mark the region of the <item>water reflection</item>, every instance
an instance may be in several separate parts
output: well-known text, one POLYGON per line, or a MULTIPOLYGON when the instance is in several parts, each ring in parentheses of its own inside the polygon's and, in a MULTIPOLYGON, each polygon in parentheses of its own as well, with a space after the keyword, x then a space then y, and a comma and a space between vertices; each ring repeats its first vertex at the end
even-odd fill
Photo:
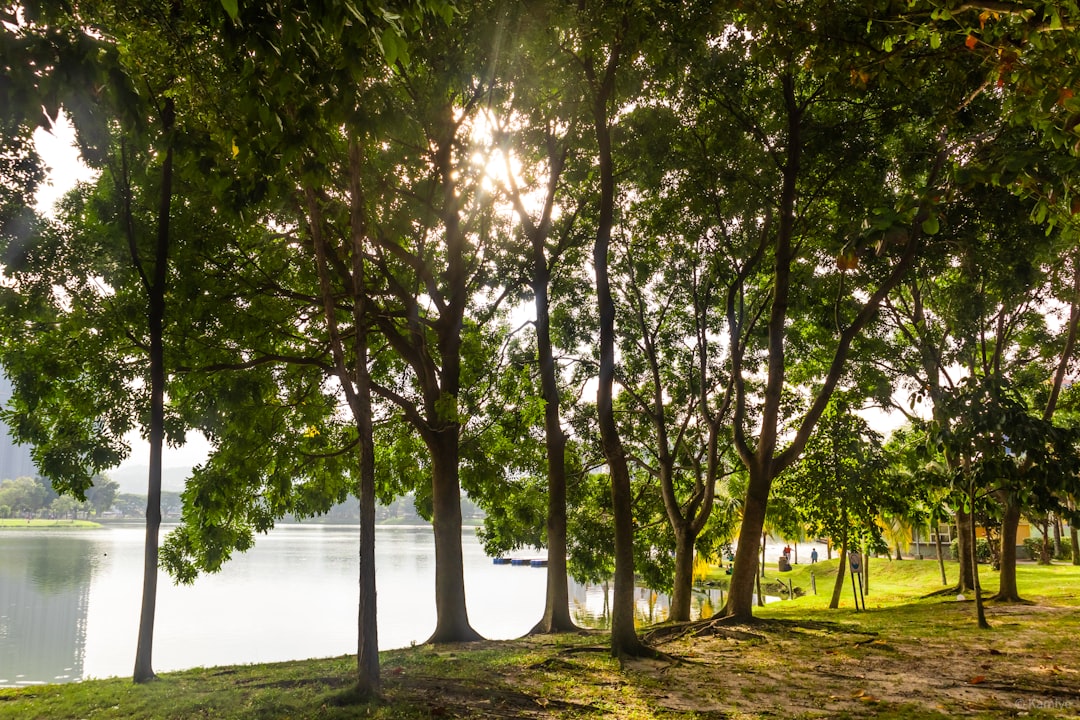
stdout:
MULTIPOLYGON (((587 585, 571 580, 570 585, 570 601, 572 618, 580 625, 596 629, 610 629, 611 617, 611 584, 587 585)), ((645 587, 635 587, 635 625, 641 626, 666 622, 670 616, 670 597, 645 587)), ((694 588, 691 598, 691 620, 712 616, 723 601, 723 591, 715 588, 694 588)))
POLYGON ((20 536, 25 530, 5 536, 0 557, 0 686, 66 681, 82 678, 86 647, 87 620, 91 583, 97 564, 95 543, 82 537, 64 534, 44 537, 20 536))
MULTIPOLYGON (((159 672, 202 666, 278 661, 355 653, 356 631, 358 528, 352 526, 283 526, 258 539, 252 551, 234 558, 218 575, 200 577, 193 586, 174 586, 165 574, 159 580, 153 666, 159 672)), ((81 531, 0 531, 0 686, 130 674, 136 645, 142 577, 143 527, 135 525, 81 531)), ((380 649, 388 649, 425 641, 435 628, 434 545, 430 527, 383 526, 377 529, 376 554, 380 649)), ((477 632, 493 640, 525 635, 543 614, 547 572, 540 568, 493 565, 470 527, 462 535, 466 594, 470 620, 477 632)), ((570 584, 572 617, 582 626, 610 628, 610 586, 570 584)), ((669 616, 669 597, 638 588, 636 601, 638 624, 662 622, 669 616)), ((693 614, 708 617, 722 602, 719 589, 693 593, 693 614)))

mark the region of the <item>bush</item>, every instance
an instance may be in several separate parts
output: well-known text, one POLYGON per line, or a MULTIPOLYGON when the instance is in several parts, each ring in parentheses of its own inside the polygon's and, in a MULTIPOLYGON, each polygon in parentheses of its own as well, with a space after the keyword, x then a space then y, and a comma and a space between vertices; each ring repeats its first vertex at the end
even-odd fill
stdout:
MULTIPOLYGON (((992 559, 991 550, 988 542, 986 538, 977 538, 976 549, 977 562, 982 563, 990 563, 992 559)), ((958 540, 954 539, 950 546, 950 556, 952 560, 959 560, 958 540)))
MULTIPOLYGON (((1041 556, 1042 538, 1034 538, 1030 537, 1024 539, 1024 547, 1030 559, 1038 561, 1041 556)), ((1072 559, 1071 544, 1066 536, 1061 544, 1061 553, 1056 555, 1053 553, 1053 545, 1051 542, 1050 551, 1052 559, 1068 561, 1072 559)))

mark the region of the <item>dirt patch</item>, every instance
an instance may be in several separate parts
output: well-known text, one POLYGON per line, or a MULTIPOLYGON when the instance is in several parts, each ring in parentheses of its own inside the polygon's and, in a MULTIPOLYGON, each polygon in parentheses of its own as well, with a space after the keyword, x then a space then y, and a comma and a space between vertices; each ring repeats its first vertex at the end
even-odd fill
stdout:
MULTIPOLYGON (((925 611, 957 619, 927 632, 915 613, 910 622, 866 623, 849 613, 839 622, 770 620, 741 624, 693 624, 652 634, 654 645, 667 659, 632 659, 619 663, 610 658, 606 647, 591 640, 560 646, 558 639, 530 638, 491 645, 492 649, 524 656, 527 661, 485 665, 474 678, 465 669, 457 679, 430 667, 386 669, 383 676, 388 700, 420 710, 425 717, 571 718, 590 717, 729 719, 851 717, 1015 718, 1080 717, 1080 649, 1060 638, 1080 635, 1080 620, 1074 610, 1023 605, 996 605, 990 610, 994 631, 977 632, 964 604, 946 601, 925 611), (1054 619, 1043 631, 1027 627, 1024 614, 1054 619)), ((475 646, 468 650, 442 649, 434 654, 455 663, 468 663, 475 646)))

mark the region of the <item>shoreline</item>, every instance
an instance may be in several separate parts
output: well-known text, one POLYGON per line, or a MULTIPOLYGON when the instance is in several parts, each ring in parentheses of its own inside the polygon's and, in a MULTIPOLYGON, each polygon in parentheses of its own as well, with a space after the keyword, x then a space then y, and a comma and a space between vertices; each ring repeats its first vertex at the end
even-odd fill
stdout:
POLYGON ((104 527, 102 523, 84 520, 58 520, 32 519, 30 520, 10 518, 0 520, 0 530, 14 530, 25 529, 29 530, 44 529, 98 529, 104 527))

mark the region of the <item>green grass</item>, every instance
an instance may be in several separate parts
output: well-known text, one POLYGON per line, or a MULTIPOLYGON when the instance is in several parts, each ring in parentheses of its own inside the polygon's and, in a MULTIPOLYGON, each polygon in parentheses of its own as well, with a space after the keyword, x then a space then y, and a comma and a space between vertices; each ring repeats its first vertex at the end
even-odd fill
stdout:
POLYGON ((0 519, 0 529, 34 529, 51 528, 64 529, 79 528, 83 529, 88 528, 99 528, 103 526, 96 522, 84 520, 69 520, 29 519, 31 520, 12 518, 0 519))
MULTIPOLYGON (((247 720, 462 717, 675 719, 854 718, 1036 718, 1080 717, 1080 612, 1080 567, 1020 565, 1017 580, 1027 603, 1008 605, 988 602, 991 631, 976 628, 972 601, 935 593, 941 586, 937 562, 872 560, 867 612, 855 612, 847 585, 842 608, 827 610, 837 561, 797 566, 790 576, 795 585, 808 588, 811 569, 817 578, 818 593, 758 609, 759 622, 742 626, 722 626, 695 638, 686 633, 659 646, 675 660, 640 660, 622 666, 607 653, 605 635, 573 635, 451 646, 424 646, 382 653, 384 701, 358 705, 347 700, 355 661, 350 657, 174 672, 140 687, 123 678, 0 690, 0 720, 71 719, 178 720, 192 718, 247 720)), ((980 575, 988 595, 996 589, 996 573, 985 567, 980 575)), ((949 563, 946 572, 955 580, 956 563, 949 563)))

